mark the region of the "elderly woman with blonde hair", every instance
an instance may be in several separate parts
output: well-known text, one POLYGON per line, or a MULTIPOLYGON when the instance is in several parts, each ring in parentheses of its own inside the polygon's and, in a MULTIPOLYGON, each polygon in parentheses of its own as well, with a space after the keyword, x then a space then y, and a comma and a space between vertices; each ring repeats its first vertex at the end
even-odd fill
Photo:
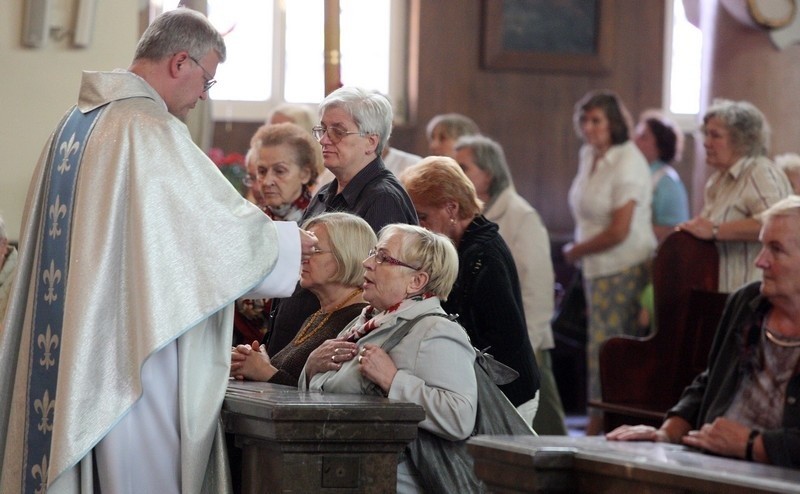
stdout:
POLYGON ((405 171, 401 178, 416 208, 421 226, 449 237, 458 250, 459 262, 458 276, 450 296, 443 306, 449 313, 458 315, 474 346, 491 354, 500 362, 517 371, 520 375, 516 380, 499 387, 528 423, 532 423, 538 405, 539 372, 528 334, 519 280, 514 260, 495 223, 488 220, 481 214, 482 204, 478 198, 473 184, 454 160, 447 157, 429 157, 405 171))
MULTIPOLYGON (((456 323, 448 319, 440 303, 447 299, 458 271, 458 259, 455 249, 448 239, 419 227, 405 224, 389 224, 381 230, 377 244, 363 262, 364 272, 363 297, 370 304, 336 338, 325 341, 309 355, 298 384, 300 388, 330 393, 381 394, 391 399, 414 403, 424 407, 425 419, 419 424, 420 432, 432 434, 445 441, 460 441, 472 435, 476 420, 478 393, 474 368, 475 352, 464 330, 456 323)), ((405 455, 398 466, 397 492, 427 492, 432 480, 419 473, 428 469, 416 464, 411 456, 405 455)))
POLYGON ((289 344, 270 358, 266 352, 266 348, 256 340, 250 344, 237 346, 232 350, 230 375, 236 379, 266 381, 280 384, 296 386, 302 369, 310 353, 325 340, 333 338, 360 313, 365 305, 362 295, 363 271, 361 264, 365 254, 375 245, 376 235, 369 225, 361 218, 348 213, 324 213, 305 222, 302 227, 316 236, 318 240, 317 247, 309 258, 302 261, 299 285, 314 294, 319 301, 321 307, 306 319, 294 338, 289 344))

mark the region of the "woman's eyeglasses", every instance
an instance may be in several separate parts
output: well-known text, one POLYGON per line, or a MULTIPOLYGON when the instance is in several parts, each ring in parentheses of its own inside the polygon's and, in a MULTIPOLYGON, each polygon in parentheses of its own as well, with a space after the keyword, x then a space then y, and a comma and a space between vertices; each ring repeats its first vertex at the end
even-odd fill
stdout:
POLYGON ((317 141, 320 141, 326 133, 333 144, 337 144, 345 137, 352 134, 366 135, 366 133, 359 131, 348 131, 340 127, 334 126, 330 127, 320 126, 316 126, 312 128, 312 134, 317 141))
POLYGON ((416 271, 420 270, 420 268, 412 266, 401 261, 395 258, 390 256, 383 251, 378 250, 374 248, 369 251, 368 258, 375 257, 375 259, 378 264, 382 264, 387 263, 391 265, 406 267, 416 271))

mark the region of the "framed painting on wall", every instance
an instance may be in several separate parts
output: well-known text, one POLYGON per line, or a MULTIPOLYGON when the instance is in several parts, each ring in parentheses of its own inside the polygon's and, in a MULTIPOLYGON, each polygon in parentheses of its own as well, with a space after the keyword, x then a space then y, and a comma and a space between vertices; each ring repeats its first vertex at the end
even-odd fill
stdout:
POLYGON ((483 0, 482 67, 492 70, 519 70, 592 74, 599 74, 608 71, 611 52, 612 37, 611 0, 483 0))

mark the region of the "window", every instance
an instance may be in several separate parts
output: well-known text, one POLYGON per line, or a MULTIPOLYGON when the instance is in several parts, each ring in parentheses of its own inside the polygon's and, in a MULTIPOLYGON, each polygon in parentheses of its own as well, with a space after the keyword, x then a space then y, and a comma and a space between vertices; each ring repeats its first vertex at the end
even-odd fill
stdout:
MULTIPOLYGON (((342 85, 355 85, 378 90, 390 96, 400 120, 404 114, 406 67, 406 0, 339 0, 338 27, 335 19, 325 19, 325 0, 208 0, 208 17, 225 37, 228 54, 226 62, 218 67, 216 78, 219 82, 210 92, 214 120, 263 121, 271 109, 284 102, 318 104, 325 95, 325 72, 339 62, 342 85), (326 56, 325 49, 326 30, 332 33, 339 27, 339 50, 326 56)), ((151 13, 176 8, 178 0, 165 0, 164 6, 156 5, 160 0, 151 0, 151 13)))
POLYGON ((664 106, 685 130, 697 126, 696 118, 700 108, 701 80, 702 33, 699 28, 690 23, 684 10, 683 0, 673 0, 667 2, 665 54, 664 106))

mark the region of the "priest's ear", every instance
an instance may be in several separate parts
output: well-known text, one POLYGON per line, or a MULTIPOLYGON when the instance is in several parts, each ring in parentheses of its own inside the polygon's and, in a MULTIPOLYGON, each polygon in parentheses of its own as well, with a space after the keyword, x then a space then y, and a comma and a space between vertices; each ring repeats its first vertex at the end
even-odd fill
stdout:
POLYGON ((189 66, 192 62, 187 51, 180 51, 168 58, 168 69, 169 75, 173 78, 178 78, 183 70, 192 68, 189 66))

